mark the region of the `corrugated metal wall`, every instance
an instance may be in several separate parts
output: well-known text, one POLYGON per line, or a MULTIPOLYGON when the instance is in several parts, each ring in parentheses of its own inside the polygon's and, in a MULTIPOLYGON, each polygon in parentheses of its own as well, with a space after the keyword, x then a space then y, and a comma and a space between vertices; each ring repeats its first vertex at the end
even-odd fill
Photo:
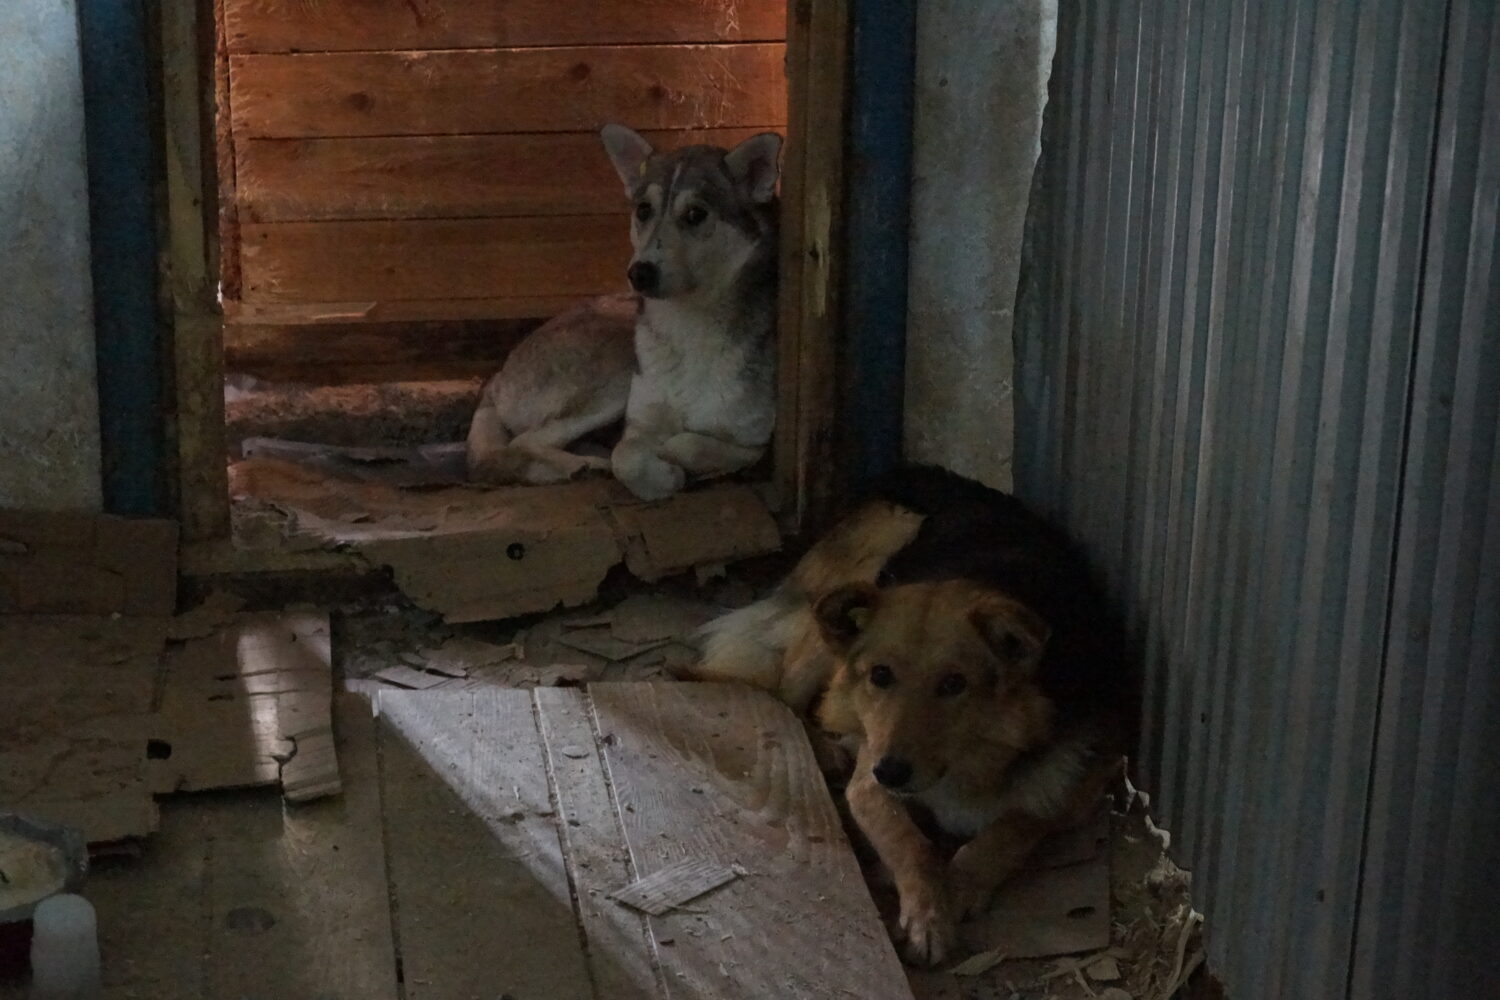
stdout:
POLYGON ((1500 975, 1481 950, 1500 903, 1500 795, 1500 475, 1496 461, 1500 360, 1496 207, 1500 192, 1500 17, 1492 0, 1259 0, 1100 0, 1064 5, 1018 307, 1016 488, 1084 538, 1128 613, 1148 673, 1140 767, 1209 917, 1211 965, 1239 1000, 1500 996, 1500 975))

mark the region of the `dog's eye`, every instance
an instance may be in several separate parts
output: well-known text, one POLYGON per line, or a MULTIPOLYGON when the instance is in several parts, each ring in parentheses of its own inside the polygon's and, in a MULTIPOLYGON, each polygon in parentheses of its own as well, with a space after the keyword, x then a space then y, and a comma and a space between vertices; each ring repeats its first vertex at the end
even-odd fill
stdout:
POLYGON ((635 209, 635 215, 636 219, 642 222, 649 221, 653 212, 652 205, 648 202, 640 202, 635 209))
POLYGON ((706 220, 707 216, 706 210, 700 206, 694 205, 686 209, 683 214, 682 219, 685 224, 689 226, 697 226, 706 220))
POLYGON ((870 669, 869 680, 872 685, 878 688, 886 688, 891 686, 895 680, 894 673, 889 666, 882 664, 877 664, 870 669))
POLYGON ((952 697, 960 694, 967 688, 967 678, 961 674, 950 674, 945 676, 938 682, 936 692, 939 697, 952 697))

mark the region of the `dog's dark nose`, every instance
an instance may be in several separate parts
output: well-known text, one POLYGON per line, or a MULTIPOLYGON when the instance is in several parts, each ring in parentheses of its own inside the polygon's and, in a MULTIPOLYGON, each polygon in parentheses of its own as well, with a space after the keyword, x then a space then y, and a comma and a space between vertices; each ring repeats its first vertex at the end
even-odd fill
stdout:
POLYGON ((877 781, 883 786, 894 789, 903 788, 912 778, 912 764, 904 759, 888 755, 879 760, 873 768, 873 773, 877 781))
POLYGON ((651 295, 658 291, 660 284, 660 269, 653 263, 637 261, 631 264, 627 271, 627 277, 633 289, 642 294, 651 295))

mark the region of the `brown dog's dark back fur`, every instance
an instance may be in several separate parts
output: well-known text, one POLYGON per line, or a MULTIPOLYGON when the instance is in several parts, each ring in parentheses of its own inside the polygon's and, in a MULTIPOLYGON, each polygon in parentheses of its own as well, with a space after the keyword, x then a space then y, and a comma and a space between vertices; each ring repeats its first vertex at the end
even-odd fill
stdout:
POLYGON ((1017 499, 940 468, 907 465, 888 476, 872 491, 872 498, 887 501, 925 517, 915 537, 886 563, 878 579, 882 586, 963 578, 993 588, 1016 599, 1044 617, 1053 633, 1037 679, 1044 693, 1057 704, 1060 722, 1097 722, 1117 733, 1122 743, 1129 738, 1137 704, 1137 688, 1124 634, 1091 574, 1085 559, 1068 537, 1017 499))

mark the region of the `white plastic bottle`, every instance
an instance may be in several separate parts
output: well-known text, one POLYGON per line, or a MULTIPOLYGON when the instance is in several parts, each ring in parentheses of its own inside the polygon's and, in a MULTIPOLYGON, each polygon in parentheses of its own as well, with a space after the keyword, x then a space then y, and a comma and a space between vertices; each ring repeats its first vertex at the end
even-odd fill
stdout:
POLYGON ((102 995, 96 914, 91 904, 79 895, 61 894, 49 898, 37 905, 33 917, 33 938, 31 948, 32 1000, 99 1000, 102 995))

